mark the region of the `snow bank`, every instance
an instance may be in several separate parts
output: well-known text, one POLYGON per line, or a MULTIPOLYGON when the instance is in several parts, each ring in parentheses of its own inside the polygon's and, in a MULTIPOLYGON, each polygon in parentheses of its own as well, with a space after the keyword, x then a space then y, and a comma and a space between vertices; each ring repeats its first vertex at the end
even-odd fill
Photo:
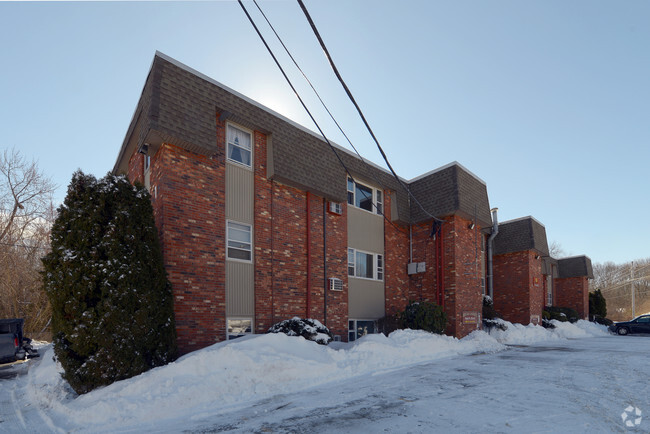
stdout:
POLYGON ((48 410, 56 420, 68 420, 91 431, 101 430, 108 425, 112 430, 120 426, 147 423, 191 414, 196 418, 217 414, 235 406, 273 395, 293 392, 307 388, 364 374, 371 374, 437 359, 480 352, 493 352, 503 350, 504 346, 485 333, 475 332, 463 339, 410 330, 402 330, 389 335, 369 335, 338 350, 311 342, 299 337, 289 337, 283 334, 270 334, 246 337, 233 341, 220 343, 185 356, 167 366, 154 369, 137 377, 119 382, 73 399, 74 395, 60 376, 61 367, 52 360, 52 349, 48 347, 38 368, 30 370, 29 393, 31 401, 48 410))
POLYGON ((289 337, 283 334, 255 335, 220 343, 187 355, 168 365, 77 397, 60 375, 61 367, 53 361, 51 347, 43 347, 41 361, 29 371, 27 393, 29 400, 48 413, 42 416, 51 429, 69 423, 65 430, 114 431, 122 427, 142 426, 180 418, 196 420, 248 405, 253 401, 279 394, 287 394, 326 383, 345 380, 355 376, 380 373, 411 365, 462 355, 497 352, 506 349, 505 344, 527 344, 548 340, 602 335, 607 333, 597 326, 583 321, 577 324, 559 323, 554 331, 537 326, 523 326, 506 322, 507 331, 494 331, 489 334, 477 331, 462 339, 410 330, 399 330, 387 337, 381 334, 366 336, 353 343, 338 345, 338 349, 317 344, 300 337, 289 337))
POLYGON ((608 334, 606 327, 589 321, 579 320, 575 324, 554 320, 550 321, 555 325, 556 329, 547 329, 541 326, 537 326, 530 324, 526 326, 519 324, 515 324, 501 320, 497 320, 508 328, 505 331, 497 329, 490 330, 489 334, 496 340, 501 343, 509 345, 527 345, 546 341, 550 341, 560 339, 571 339, 603 336, 608 334))

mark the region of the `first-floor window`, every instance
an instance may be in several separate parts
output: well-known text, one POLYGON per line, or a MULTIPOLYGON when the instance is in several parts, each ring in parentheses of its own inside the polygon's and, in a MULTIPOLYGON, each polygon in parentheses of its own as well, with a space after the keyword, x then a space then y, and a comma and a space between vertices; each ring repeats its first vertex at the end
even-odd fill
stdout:
POLYGON ((364 336, 368 334, 372 334, 377 333, 377 328, 375 320, 353 320, 349 320, 348 341, 351 342, 364 336))
POLYGON ((232 259, 246 261, 252 261, 252 229, 251 225, 228 221, 227 224, 227 258, 232 259))
POLYGON ((377 280, 383 280, 384 270, 383 255, 361 251, 353 248, 348 248, 348 276, 377 280))
POLYGON ((251 318, 233 318, 227 320, 227 339, 231 340, 248 334, 252 334, 252 322, 253 322, 251 318))

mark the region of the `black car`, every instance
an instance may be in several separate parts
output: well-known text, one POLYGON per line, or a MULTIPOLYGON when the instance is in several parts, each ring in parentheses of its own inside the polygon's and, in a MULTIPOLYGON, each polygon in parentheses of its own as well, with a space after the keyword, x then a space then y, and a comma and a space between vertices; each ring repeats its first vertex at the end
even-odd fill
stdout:
POLYGON ((650 314, 644 314, 630 321, 624 322, 618 322, 613 324, 609 326, 609 330, 614 333, 621 335, 627 335, 633 333, 646 333, 650 334, 650 314))

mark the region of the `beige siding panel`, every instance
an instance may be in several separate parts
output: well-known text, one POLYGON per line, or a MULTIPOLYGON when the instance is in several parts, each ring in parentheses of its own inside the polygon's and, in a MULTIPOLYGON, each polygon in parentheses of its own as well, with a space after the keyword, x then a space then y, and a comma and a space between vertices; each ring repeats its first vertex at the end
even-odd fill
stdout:
POLYGON ((384 282, 354 278, 350 277, 348 281, 349 286, 348 291, 348 300, 349 318, 354 319, 378 319, 385 316, 385 309, 384 282))
POLYGON ((254 194, 254 179, 252 171, 243 167, 228 163, 226 167, 226 218, 244 223, 253 224, 254 214, 253 202, 254 194))
POLYGON ((226 261, 226 310, 228 316, 254 316, 254 269, 252 263, 247 263, 231 261, 226 261))
POLYGON ((376 215, 348 205, 348 247, 375 253, 383 254, 384 250, 384 221, 382 215, 376 215))

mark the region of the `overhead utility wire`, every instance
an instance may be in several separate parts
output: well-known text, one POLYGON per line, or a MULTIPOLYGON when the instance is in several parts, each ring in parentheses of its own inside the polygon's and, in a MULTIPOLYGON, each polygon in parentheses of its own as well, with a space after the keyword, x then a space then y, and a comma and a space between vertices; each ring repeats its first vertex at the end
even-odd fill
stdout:
MULTIPOLYGON (((359 152, 335 118, 312 83, 297 62, 286 45, 285 44, 257 2, 257 0, 252 0, 284 49, 298 70, 309 85, 332 120, 360 159, 364 164, 368 164, 367 162, 359 152)), ((383 188, 384 184, 374 176, 371 176, 374 181, 383 188)), ((365 199, 369 199, 366 193, 362 191, 365 199)), ((372 202, 374 207, 379 211, 375 203, 372 202)), ((383 215, 383 211, 379 213, 383 215)), ((347 172, 347 167, 344 166, 346 170, 347 172)))
POLYGON ((411 192, 409 188, 403 183, 392 167, 387 157, 364 115, 349 89, 340 74, 315 25, 302 0, 297 0, 307 19, 336 76, 346 92, 349 98, 357 110, 362 120, 378 148, 383 158, 394 177, 407 193, 416 203, 425 214, 439 222, 443 222, 444 220, 437 218, 427 211, 418 200, 411 192))
MULTIPOLYGON (((339 162, 346 172, 346 173, 355 184, 357 183, 354 178, 341 158, 338 153, 321 128, 293 85, 271 49, 262 35, 254 21, 243 4, 241 0, 237 0, 252 25, 283 75, 285 79, 319 131, 324 139, 336 156, 339 162)), ((381 209, 380 213, 395 229, 399 230, 391 220, 390 221, 381 209)), ((378 210, 377 206, 373 200, 366 193, 362 191, 365 199, 370 199, 373 206, 378 210)))

